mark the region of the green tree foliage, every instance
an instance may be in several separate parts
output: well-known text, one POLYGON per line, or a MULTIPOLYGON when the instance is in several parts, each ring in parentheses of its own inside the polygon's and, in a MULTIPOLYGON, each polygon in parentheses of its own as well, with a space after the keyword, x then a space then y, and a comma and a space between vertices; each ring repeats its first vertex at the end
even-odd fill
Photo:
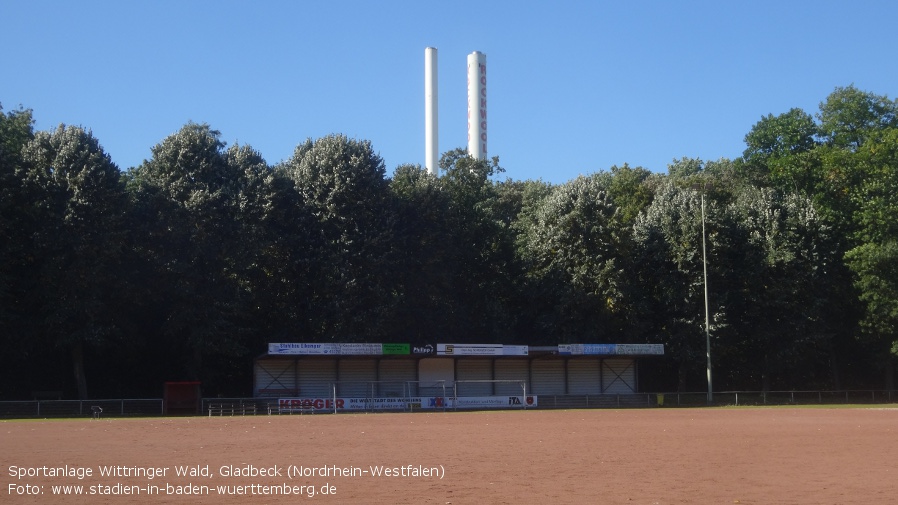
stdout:
POLYGON ((611 167, 610 172, 605 173, 609 179, 604 185, 608 194, 615 205, 619 210, 621 222, 625 224, 632 224, 640 212, 644 211, 651 203, 654 193, 650 183, 651 172, 641 167, 630 167, 627 163, 619 167, 615 165, 611 167))
POLYGON ((245 249, 255 245, 245 240, 263 211, 258 205, 264 201, 259 194, 267 168, 260 156, 247 147, 236 147, 226 150, 218 132, 203 124, 190 123, 152 148, 152 157, 131 173, 130 189, 134 199, 137 222, 142 224, 139 248, 155 274, 149 281, 153 287, 152 311, 161 323, 158 330, 175 356, 188 357, 171 372, 194 379, 210 379, 212 372, 203 366, 205 357, 236 356, 245 352, 246 322, 246 300, 251 294, 243 278, 246 268, 245 259, 253 256, 245 249))
POLYGON ((869 136, 879 130, 898 127, 898 101, 890 100, 885 96, 859 90, 852 85, 845 87, 839 87, 820 104, 820 111, 817 117, 820 122, 819 131, 826 142, 838 148, 853 150, 863 145, 869 136))
POLYGON ((752 127, 751 131, 745 136, 746 149, 743 154, 744 158, 753 162, 765 163, 772 159, 777 159, 806 152, 817 146, 815 138, 818 134, 818 128, 812 116, 800 109, 794 108, 787 112, 774 117, 771 113, 763 118, 752 127))
POLYGON ((34 136, 32 114, 31 110, 19 109, 4 114, 0 105, 0 327, 8 330, 0 332, 9 335, 13 332, 14 321, 18 321, 21 310, 22 283, 30 276, 22 274, 30 267, 25 242, 34 224, 32 217, 26 213, 28 201, 20 182, 24 174, 24 168, 21 155, 22 149, 34 136))
POLYGON ((872 243, 864 244, 853 249, 846 255, 846 260, 856 275, 856 286, 860 293, 860 298, 867 307, 861 322, 864 341, 878 349, 880 358, 884 360, 888 352, 894 354, 898 343, 898 242, 890 241, 880 244, 872 243))
POLYGON ((395 264, 391 251, 394 222, 388 183, 382 158, 374 151, 370 142, 351 139, 341 135, 332 135, 314 141, 308 140, 296 148, 293 157, 278 169, 293 181, 303 203, 313 216, 321 240, 318 249, 312 253, 317 267, 310 280, 312 291, 311 310, 316 326, 306 338, 348 341, 383 338, 391 294, 392 270, 395 264))
POLYGON ((675 179, 684 180, 699 175, 703 170, 703 160, 696 158, 683 158, 679 159, 675 159, 672 163, 668 165, 668 175, 670 179, 675 179))
POLYGON ((451 301, 449 306, 451 325, 446 328, 444 335, 456 342, 500 341, 507 342, 514 337, 511 331, 516 322, 508 310, 514 286, 512 275, 514 268, 514 248, 506 212, 510 207, 504 204, 492 178, 504 172, 497 157, 487 160, 478 160, 471 157, 461 148, 444 153, 439 163, 444 175, 439 180, 441 190, 446 196, 446 220, 449 233, 448 240, 443 244, 446 261, 444 265, 451 274, 451 301))
MULTIPOLYGON (((860 342, 867 342, 877 349, 887 349, 891 338, 871 328, 882 327, 874 321, 888 312, 872 308, 871 301, 875 299, 878 307, 887 306, 888 289, 875 294, 869 291, 883 284, 871 281, 870 272, 882 271, 880 258, 889 258, 877 252, 895 238, 894 216, 890 219, 894 182, 890 175, 896 165, 893 145, 898 101, 849 86, 837 88, 822 102, 816 118, 819 143, 808 149, 790 150, 765 157, 758 147, 763 136, 753 134, 768 131, 771 124, 782 127, 779 120, 795 114, 781 116, 770 124, 759 123, 746 138, 750 145, 745 155, 769 172, 769 184, 783 192, 794 192, 809 197, 824 223, 830 228, 837 259, 830 262, 827 286, 830 298, 823 325, 834 337, 830 340, 833 354, 851 347, 850 340, 860 332, 860 342), (866 317, 858 317, 866 305, 866 317), (841 303, 833 303, 832 299, 841 299, 841 303)), ((837 358, 833 360, 834 383, 839 384, 837 358)), ((801 114, 802 132, 810 129, 806 116, 801 114)), ((895 373, 893 365, 885 368, 888 375, 895 373)), ((859 355, 864 356, 864 350, 858 349, 859 355)))
POLYGON ((0 381, 6 384, 14 384, 14 376, 19 369, 17 365, 28 352, 28 344, 32 339, 29 297, 34 290, 36 279, 35 271, 36 267, 35 256, 32 252, 31 239, 39 220, 30 210, 32 198, 22 183, 25 172, 21 155, 22 149, 34 136, 32 112, 21 108, 5 113, 0 106, 0 343, 6 351, 0 354, 0 381))
MULTIPOLYGON (((14 171, 21 163, 21 150, 34 136, 32 110, 21 108, 2 114, 2 105, 0 105, 0 168, 3 179, 14 176, 14 171)), ((7 192, 11 186, 3 185, 7 192)))
POLYGON ((885 365, 886 377, 890 387, 894 385, 894 358, 888 356, 898 345, 898 247, 898 135, 898 129, 891 128, 868 134, 866 141, 852 156, 856 184, 852 186, 851 198, 856 209, 853 218, 855 246, 846 253, 846 262, 855 275, 855 285, 866 310, 861 320, 862 340, 877 349, 880 363, 885 365))
POLYGON ((771 189, 747 188, 738 194, 733 208, 744 240, 739 246, 742 256, 739 268, 742 295, 730 302, 730 309, 739 326, 735 341, 730 344, 751 368, 743 375, 757 379, 762 390, 769 391, 774 379, 802 373, 802 367, 796 363, 807 363, 818 349, 831 349, 830 343, 819 341, 832 333, 825 330, 827 302, 833 295, 828 277, 832 274, 833 264, 839 257, 829 234, 830 230, 822 221, 810 200, 798 195, 783 195, 771 189))
POLYGON ((35 134, 30 109, 0 113, 0 331, 2 383, 16 391, 43 380, 42 389, 60 389, 59 364, 72 363, 77 379, 68 390, 87 397, 87 375, 93 391, 156 395, 163 380, 201 379, 207 394, 248 394, 250 363, 270 341, 485 342, 540 344, 607 342, 664 342, 666 356, 648 364, 652 388, 702 389, 704 385, 705 337, 702 211, 703 195, 715 385, 719 389, 865 387, 893 386, 898 344, 898 271, 898 128, 895 101, 849 86, 833 90, 814 117, 799 109, 762 116, 745 137, 746 148, 740 159, 709 161, 689 157, 674 160, 663 174, 624 164, 558 185, 537 181, 502 180, 498 159, 476 160, 460 148, 443 154, 439 178, 414 165, 399 165, 390 177, 370 142, 334 135, 299 143, 292 157, 272 168, 251 146, 227 146, 209 125, 190 123, 152 148, 151 159, 122 175, 88 130, 66 126, 35 134))
MULTIPOLYGON (((638 217, 633 226, 634 240, 636 244, 635 261, 639 282, 642 287, 640 304, 643 316, 651 321, 647 325, 665 345, 665 352, 676 362, 678 371, 678 390, 686 389, 689 372, 703 363, 704 350, 704 291, 702 245, 701 199, 698 192, 669 182, 659 188, 650 206, 638 217)), ((723 318, 721 301, 714 288, 711 308, 715 334, 723 318)), ((706 208, 710 229, 720 229, 719 221, 722 213, 712 202, 706 208)), ((719 235, 712 232, 709 236, 709 252, 721 251, 716 239, 719 235)), ((711 259, 711 269, 719 268, 720 263, 711 259)))
POLYGON ((536 293, 547 302, 542 309, 541 331, 551 342, 582 342, 595 341, 621 334, 620 316, 623 310, 625 286, 624 266, 629 248, 629 236, 601 178, 594 176, 578 178, 566 184, 556 187, 536 206, 528 210, 529 226, 522 230, 518 246, 530 285, 536 286, 536 293))
POLYGON ((705 221, 712 344, 712 354, 719 366, 715 374, 721 383, 740 388, 770 388, 773 380, 787 381, 789 373, 797 374, 795 363, 823 347, 825 310, 830 296, 828 278, 837 256, 828 231, 807 198, 780 194, 772 190, 747 186, 726 186, 724 179, 714 178, 714 186, 678 184, 675 178, 660 188, 651 206, 634 224, 637 272, 643 288, 639 312, 650 323, 643 325, 663 338, 671 355, 679 362, 679 388, 688 388, 688 378, 704 361, 704 290, 700 191, 706 191, 705 221))
POLYGON ((121 292, 117 278, 124 243, 123 222, 126 200, 118 169, 90 132, 78 127, 60 125, 55 131, 37 133, 23 148, 22 155, 25 166, 22 181, 26 194, 32 195, 31 210, 40 221, 33 237, 34 252, 39 280, 31 301, 39 306, 40 318, 37 322, 40 339, 36 344, 67 349, 71 354, 79 397, 86 398, 88 394, 84 363, 85 346, 103 346, 119 336, 119 297, 121 292))
POLYGON ((312 300, 314 295, 313 280, 320 267, 315 253, 321 251, 323 238, 318 231, 317 221, 305 205, 292 179, 278 169, 256 178, 258 188, 241 203, 241 218, 244 222, 243 242, 245 251, 243 283, 251 298, 252 319, 257 327, 257 340, 254 349, 263 349, 267 341, 290 341, 306 335, 314 335, 316 327, 312 300))
POLYGON ((860 243, 883 243, 898 238, 898 161, 898 127, 871 134, 868 141, 846 161, 854 175, 851 179, 849 193, 854 209, 855 234, 853 238, 860 243))
POLYGON ((401 165, 395 171, 390 181, 396 215, 396 223, 394 245, 400 267, 396 269, 396 291, 392 301, 389 334, 398 340, 418 344, 435 343, 435 330, 439 329, 447 337, 458 337, 448 330, 456 326, 452 323, 455 297, 453 292, 457 276, 462 274, 452 257, 453 249, 447 246, 452 243, 452 234, 449 225, 450 198, 442 190, 439 179, 418 165, 401 165))

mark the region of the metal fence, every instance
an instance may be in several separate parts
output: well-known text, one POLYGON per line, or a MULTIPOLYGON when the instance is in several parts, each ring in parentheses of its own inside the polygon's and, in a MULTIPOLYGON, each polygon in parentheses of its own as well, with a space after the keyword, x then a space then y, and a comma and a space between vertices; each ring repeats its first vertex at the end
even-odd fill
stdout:
POLYGON ((76 417, 90 417, 94 415, 95 407, 102 409, 102 415, 112 417, 135 416, 160 416, 164 414, 162 399, 99 399, 95 400, 45 400, 23 401, 0 401, 0 418, 53 418, 76 417))
MULTIPOLYGON (((715 392, 711 405, 707 400, 707 392, 680 392, 582 395, 538 395, 538 409, 618 408, 662 408, 722 406, 831 405, 849 404, 873 405, 898 403, 898 392, 886 390, 844 390, 840 391, 759 391, 715 392)), ((94 400, 56 400, 0 401, 0 418, 88 418, 98 414, 102 417, 145 417, 165 415, 164 399, 98 399, 94 400)), ((198 407, 197 415, 251 415, 270 414, 277 411, 277 398, 202 398, 198 407)), ((444 390, 442 384, 437 395, 443 391, 443 397, 452 397, 456 392, 447 385, 444 390)), ((406 384, 404 393, 412 392, 421 393, 416 388, 406 384)))

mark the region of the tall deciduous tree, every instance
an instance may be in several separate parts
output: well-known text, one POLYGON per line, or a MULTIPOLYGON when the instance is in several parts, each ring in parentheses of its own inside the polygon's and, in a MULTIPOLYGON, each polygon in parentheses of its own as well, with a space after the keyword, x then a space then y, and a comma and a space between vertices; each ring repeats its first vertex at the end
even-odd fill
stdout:
POLYGON ((860 300, 864 303, 865 311, 861 321, 861 341, 872 348, 872 353, 876 360, 874 364, 885 372, 886 387, 890 390, 894 389, 895 358, 898 354, 898 280, 898 241, 891 240, 884 243, 869 243, 860 245, 847 253, 846 260, 856 276, 855 285, 860 293, 860 300))
POLYGON ((30 268, 26 253, 30 239, 29 235, 34 224, 33 219, 26 212, 29 206, 30 200, 21 184, 21 179, 25 174, 22 158, 22 149, 33 137, 33 122, 31 110, 19 109, 4 114, 0 105, 0 328, 7 328, 1 332, 8 336, 16 333, 12 329, 13 320, 19 320, 22 307, 22 284, 30 276, 24 273, 30 268))
POLYGON ((497 157, 485 161, 470 157, 463 148, 445 152, 439 163, 444 175, 439 180, 441 191, 446 194, 447 202, 446 216, 449 239, 444 246, 447 261, 444 265, 452 271, 452 297, 450 323, 445 329, 445 335, 459 342, 506 341, 513 338, 511 328, 515 324, 508 311, 511 283, 510 275, 515 256, 506 214, 507 206, 502 204, 492 178, 504 171, 497 157))
POLYGON ((853 154, 854 169, 858 183, 851 188, 853 201, 857 210, 854 214, 855 231, 854 236, 856 246, 846 253, 846 261, 856 276, 855 284, 866 310, 861 320, 862 340, 875 348, 877 357, 886 374, 887 387, 894 388, 895 358, 889 354, 898 348, 898 192, 898 129, 891 128, 869 134, 866 142, 853 154))
POLYGON ((34 249, 39 266, 39 284, 36 298, 41 308, 41 334, 45 343, 68 350, 71 354, 79 397, 87 399, 88 393, 84 364, 85 346, 103 346, 117 336, 118 298, 121 292, 117 278, 117 271, 124 243, 124 235, 122 227, 125 201, 119 170, 90 132, 78 127, 61 125, 53 132, 38 132, 22 151, 26 167, 23 182, 33 199, 33 211, 39 218, 39 226, 34 236, 34 249))
POLYGON ((651 204, 654 194, 649 181, 652 175, 647 169, 640 167, 631 167, 627 164, 620 166, 612 166, 608 175, 611 179, 606 183, 607 191, 614 204, 619 210, 622 223, 632 225, 639 213, 646 209, 651 204))
POLYGON ((146 227, 139 248, 158 273, 152 281, 156 298, 153 308, 162 322, 159 331, 177 357, 182 357, 182 367, 170 373, 187 374, 191 379, 210 378, 212 371, 203 366, 205 357, 235 356, 245 352, 245 305, 248 287, 242 277, 246 270, 245 260, 253 255, 245 250, 256 245, 244 239, 244 234, 253 228, 243 220, 257 220, 260 187, 263 183, 266 166, 259 155, 246 146, 226 150, 219 132, 204 124, 187 123, 181 130, 165 139, 152 149, 152 158, 133 171, 130 186, 137 214, 146 227))
POLYGON ((303 203, 302 197, 296 190, 294 181, 280 170, 260 171, 262 160, 256 153, 249 154, 242 147, 239 153, 233 147, 226 153, 232 164, 249 168, 253 191, 246 193, 239 203, 238 215, 242 221, 241 232, 243 243, 253 245, 242 248, 244 256, 241 261, 244 272, 241 276, 242 290, 250 296, 249 305, 256 336, 255 352, 261 351, 268 340, 287 341, 303 336, 314 334, 314 312, 311 305, 313 295, 312 282, 318 266, 314 252, 321 250, 322 239, 317 222, 303 203))
POLYGON ((804 367, 798 364, 813 364, 813 356, 818 349, 828 350, 833 347, 827 340, 831 332, 826 330, 825 312, 828 308, 828 299, 834 295, 830 280, 837 257, 837 249, 830 236, 830 229, 823 223, 809 198, 797 195, 784 195, 772 189, 744 188, 737 196, 733 209, 740 229, 741 268, 735 269, 741 278, 730 290, 742 285, 740 297, 732 297, 730 305, 736 338, 730 345, 752 366, 744 374, 759 379, 762 390, 769 391, 775 378, 793 380, 780 385, 784 387, 793 387, 804 367))
POLYGON ((825 141, 838 148, 853 150, 863 145, 869 136, 879 130, 898 127, 898 101, 892 100, 885 96, 859 90, 852 85, 845 87, 839 87, 822 102, 817 117, 820 122, 819 128, 825 141))
POLYGON ((1 381, 7 384, 14 384, 13 377, 24 375, 20 372, 25 346, 31 338, 31 305, 26 299, 35 281, 35 257, 32 251, 31 242, 36 224, 36 216, 30 211, 32 198, 21 183, 25 173, 22 158, 22 148, 34 137, 32 111, 21 108, 5 113, 0 106, 0 343, 6 351, 0 354, 0 373, 1 381))
MULTIPOLYGON (((653 321, 652 327, 665 345, 665 351, 678 364, 678 389, 686 390, 690 370, 698 369, 704 354, 704 282, 703 278, 701 205, 700 196, 696 191, 680 188, 671 181, 659 188, 650 206, 634 222, 635 263, 638 267, 638 275, 645 299, 641 304, 646 318, 653 321)), ((713 320, 718 324, 723 318, 719 296, 715 297, 711 307, 713 320)), ((710 201, 706 213, 712 223, 719 222, 722 211, 710 201)), ((715 233, 710 233, 708 250, 713 254, 717 249, 715 233)), ((714 224, 709 229, 720 229, 720 225, 714 224)), ((716 260, 710 264, 715 269, 716 260)), ((720 291, 712 290, 715 295, 720 291)))
POLYGON ((313 320, 318 324, 309 337, 348 341, 382 336, 386 305, 390 297, 391 269, 391 244, 394 222, 390 201, 389 187, 382 158, 374 151, 370 142, 356 140, 340 135, 332 135, 314 141, 308 140, 296 148, 293 156, 279 169, 293 180, 304 204, 312 215, 321 238, 320 249, 314 252, 317 268, 311 280, 313 320))
POLYGON ((390 182, 391 191, 395 200, 396 222, 394 244, 401 267, 396 271, 397 287, 392 303, 389 333, 399 341, 406 341, 418 344, 434 343, 437 329, 441 331, 454 326, 451 320, 454 301, 453 289, 458 273, 450 255, 452 251, 446 246, 452 242, 448 221, 450 202, 447 194, 441 190, 439 179, 418 165, 402 165, 396 169, 390 182))
POLYGON ((794 108, 787 112, 774 117, 771 113, 763 118, 752 127, 751 131, 744 138, 747 147, 743 154, 744 158, 752 162, 764 163, 772 159, 776 159, 809 151, 816 146, 815 138, 818 134, 818 128, 812 116, 800 109, 794 108))
POLYGON ((527 275, 547 292, 550 304, 546 309, 553 311, 542 331, 556 342, 586 342, 622 338, 619 317, 623 309, 625 286, 624 266, 629 247, 629 231, 622 226, 621 219, 599 176, 579 178, 555 188, 529 218, 533 222, 522 234, 519 240, 527 275))

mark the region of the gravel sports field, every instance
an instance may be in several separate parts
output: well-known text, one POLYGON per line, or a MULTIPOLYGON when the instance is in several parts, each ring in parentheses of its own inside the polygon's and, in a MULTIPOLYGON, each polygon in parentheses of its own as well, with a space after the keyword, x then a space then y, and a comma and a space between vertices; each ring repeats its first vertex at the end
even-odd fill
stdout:
POLYGON ((898 502, 898 406, 891 408, 735 408, 465 412, 116 419, 34 420, 0 421, 0 456, 3 473, 0 503, 107 504, 255 503, 382 504, 825 504, 881 504, 898 502))

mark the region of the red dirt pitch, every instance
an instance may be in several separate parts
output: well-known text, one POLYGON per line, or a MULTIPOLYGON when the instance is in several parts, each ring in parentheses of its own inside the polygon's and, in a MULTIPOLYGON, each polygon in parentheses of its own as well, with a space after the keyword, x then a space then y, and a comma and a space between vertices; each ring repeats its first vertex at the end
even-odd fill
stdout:
POLYGON ((452 413, 383 414, 14 421, 0 421, 0 457, 3 473, 0 503, 114 504, 210 503, 445 504, 883 504, 898 501, 898 408, 868 409, 785 408, 661 409, 636 410, 513 411, 452 413), (178 469, 195 475, 178 476, 178 469))

